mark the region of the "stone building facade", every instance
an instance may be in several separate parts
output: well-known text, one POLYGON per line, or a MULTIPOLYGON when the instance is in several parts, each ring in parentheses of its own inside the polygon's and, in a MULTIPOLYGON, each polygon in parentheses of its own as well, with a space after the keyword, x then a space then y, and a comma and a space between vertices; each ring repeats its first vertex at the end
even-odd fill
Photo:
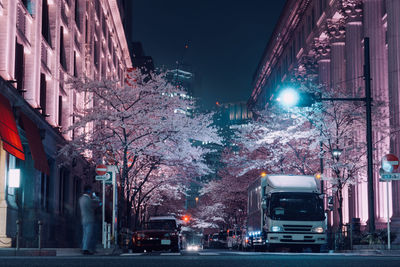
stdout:
MULTIPOLYGON (((391 128, 396 129, 400 124, 399 99, 400 81, 400 1, 396 0, 288 0, 283 10, 274 32, 265 50, 253 79, 253 92, 247 104, 251 107, 264 108, 280 85, 299 74, 300 70, 309 75, 315 75, 318 83, 332 88, 341 87, 353 94, 361 97, 364 90, 364 46, 363 41, 365 37, 369 37, 370 43, 371 75, 372 99, 388 101, 389 105, 391 128)), ((350 222, 352 218, 359 218, 364 226, 368 221, 368 199, 367 182, 362 182, 354 186, 347 188, 345 195, 345 203, 344 217, 345 223, 350 222)), ((386 227, 387 202, 386 187, 385 183, 379 181, 378 166, 374 171, 375 224, 377 229, 386 227)), ((389 211, 393 227, 400 228, 400 181, 393 181, 389 186, 389 211)), ((382 156, 390 152, 400 156, 400 134, 398 133, 385 142, 378 146, 373 155, 374 164, 379 164, 382 156)), ((382 136, 378 129, 373 129, 373 140, 379 140, 382 136)), ((365 137, 365 132, 360 134, 365 137)), ((331 217, 331 222, 336 221, 331 217)))
POLYGON ((0 0, 0 109, 2 113, 0 119, 0 247, 9 247, 15 245, 17 227, 16 221, 19 221, 20 246, 38 247, 38 222, 42 222, 42 247, 79 246, 80 223, 78 219, 79 213, 77 201, 85 184, 93 182, 94 175, 83 159, 74 159, 71 166, 60 166, 61 159, 57 157, 57 148, 72 138, 73 134, 63 134, 63 130, 68 128, 73 122, 72 114, 75 108, 88 104, 85 100, 89 96, 80 95, 69 89, 66 82, 70 77, 86 76, 93 79, 101 79, 105 78, 123 81, 126 69, 132 66, 117 0, 0 0), (11 187, 11 169, 20 169, 20 184, 18 188, 11 187))

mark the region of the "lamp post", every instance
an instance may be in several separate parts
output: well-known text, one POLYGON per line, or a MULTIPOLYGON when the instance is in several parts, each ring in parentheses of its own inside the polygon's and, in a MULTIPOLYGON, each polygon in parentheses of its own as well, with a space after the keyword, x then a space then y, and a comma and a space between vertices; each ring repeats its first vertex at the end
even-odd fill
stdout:
MULTIPOLYGON (((367 164, 368 170, 367 174, 368 188, 368 217, 369 233, 375 233, 375 214, 374 199, 373 176, 373 164, 372 141, 372 111, 371 113, 372 106, 371 87, 370 64, 370 58, 369 39, 367 36, 364 40, 364 63, 365 97, 357 98, 325 98, 321 97, 317 98, 308 94, 303 95, 307 100, 300 104, 301 94, 292 88, 288 88, 282 91, 277 99, 281 104, 288 107, 295 106, 306 106, 313 102, 330 101, 360 101, 365 102, 366 110, 366 131, 367 153, 367 164)), ((321 170, 323 170, 323 163, 321 160, 321 170)))
POLYGON ((333 149, 332 152, 333 157, 337 160, 335 161, 339 161, 340 155, 341 157, 342 150, 340 149, 333 149))

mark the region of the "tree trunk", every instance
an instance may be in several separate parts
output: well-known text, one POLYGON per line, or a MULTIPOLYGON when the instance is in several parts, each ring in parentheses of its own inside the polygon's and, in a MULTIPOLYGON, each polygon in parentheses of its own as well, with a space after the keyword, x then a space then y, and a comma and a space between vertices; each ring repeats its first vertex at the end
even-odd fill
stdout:
POLYGON ((339 232, 342 232, 343 224, 343 203, 342 188, 338 188, 337 194, 338 202, 338 206, 339 224, 339 232))

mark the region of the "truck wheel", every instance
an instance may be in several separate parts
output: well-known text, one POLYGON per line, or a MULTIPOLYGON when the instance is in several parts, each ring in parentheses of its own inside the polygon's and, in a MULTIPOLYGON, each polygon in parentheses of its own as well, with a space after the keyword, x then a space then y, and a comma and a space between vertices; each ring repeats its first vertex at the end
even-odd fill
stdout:
POLYGON ((180 250, 179 246, 175 246, 170 250, 175 253, 179 253, 180 251, 180 250))
POLYGON ((315 253, 320 253, 321 249, 321 245, 315 245, 311 247, 312 252, 315 253))
POLYGON ((140 253, 144 252, 144 250, 135 246, 132 246, 132 252, 135 253, 140 253))
POLYGON ((270 243, 267 247, 267 251, 270 252, 276 252, 276 246, 271 244, 270 243))

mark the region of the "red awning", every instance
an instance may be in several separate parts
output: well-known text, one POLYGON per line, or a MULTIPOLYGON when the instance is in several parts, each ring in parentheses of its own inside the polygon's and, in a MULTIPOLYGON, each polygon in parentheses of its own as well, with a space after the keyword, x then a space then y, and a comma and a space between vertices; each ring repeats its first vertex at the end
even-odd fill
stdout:
POLYGON ((50 171, 47 159, 41 139, 39 130, 32 120, 31 120, 24 114, 20 112, 20 117, 22 121, 22 125, 25 131, 29 146, 34 162, 34 167, 38 170, 50 176, 50 171))
POLYGON ((23 150, 23 149, 17 128, 15 119, 12 112, 11 106, 7 98, 0 94, 0 136, 3 142, 3 149, 21 160, 25 160, 25 156, 23 150))

